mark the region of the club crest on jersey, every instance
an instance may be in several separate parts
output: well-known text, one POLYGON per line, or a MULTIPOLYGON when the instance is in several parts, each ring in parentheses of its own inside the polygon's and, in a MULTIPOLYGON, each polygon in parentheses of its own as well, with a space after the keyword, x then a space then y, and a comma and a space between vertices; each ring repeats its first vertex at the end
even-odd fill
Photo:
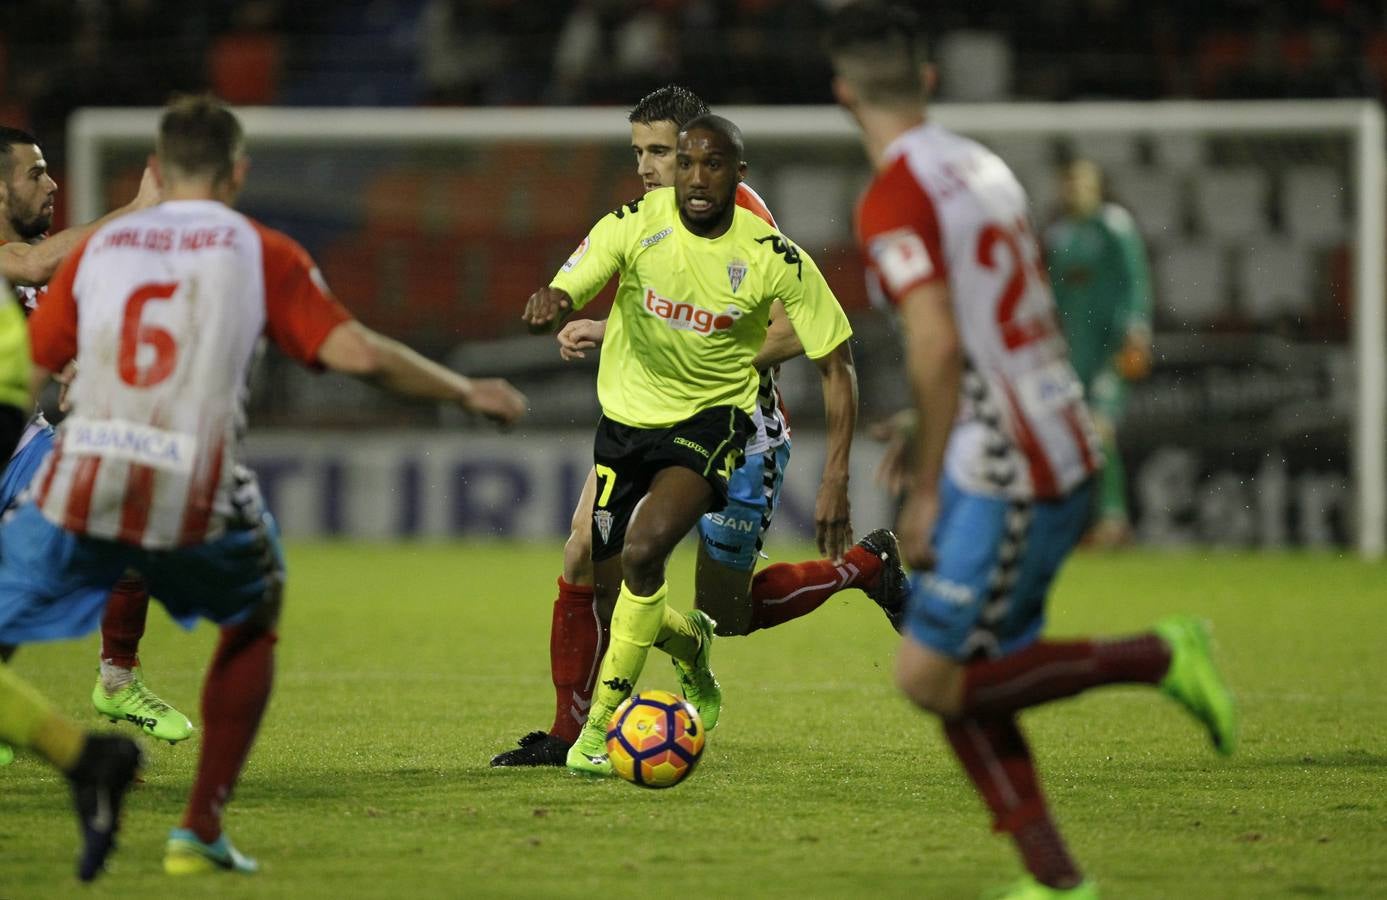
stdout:
POLYGON ((728 263, 727 270, 731 289, 735 294, 746 276, 749 267, 745 261, 738 259, 734 259, 728 263))
POLYGON ((729 330, 742 315, 744 311, 730 304, 721 314, 684 302, 679 302, 660 296, 653 289, 645 288, 644 309, 649 313, 665 321, 672 329, 680 331, 691 331, 701 335, 707 335, 713 332, 729 330))
POLYGON ((608 542, 613 521, 613 515, 609 510, 594 510, 593 516, 596 527, 604 544, 608 542))
POLYGON ((589 247, 589 238, 585 237, 561 267, 561 271, 566 272, 571 271, 584 257, 589 247))

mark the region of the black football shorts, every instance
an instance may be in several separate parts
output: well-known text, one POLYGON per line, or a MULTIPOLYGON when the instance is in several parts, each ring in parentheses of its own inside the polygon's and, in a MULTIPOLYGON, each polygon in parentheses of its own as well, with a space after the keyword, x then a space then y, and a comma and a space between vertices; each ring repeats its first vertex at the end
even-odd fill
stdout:
POLYGON ((598 489, 593 513, 592 558, 595 563, 620 553, 629 519, 660 470, 678 465, 700 473, 712 487, 715 496, 709 511, 723 510, 727 502, 729 477, 742 465, 745 446, 753 431, 753 421, 743 410, 729 406, 711 407, 665 429, 643 429, 621 424, 603 416, 599 422, 593 446, 598 489))

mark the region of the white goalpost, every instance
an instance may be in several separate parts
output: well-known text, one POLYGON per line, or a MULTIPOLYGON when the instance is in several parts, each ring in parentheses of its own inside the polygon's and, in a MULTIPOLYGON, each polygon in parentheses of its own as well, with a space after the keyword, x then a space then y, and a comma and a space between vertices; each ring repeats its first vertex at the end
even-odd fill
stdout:
MULTIPOLYGON (((1010 142, 1120 139, 1132 144, 1190 135, 1205 141, 1334 139, 1344 148, 1325 169, 1342 170, 1344 182, 1335 191, 1347 191, 1352 201, 1346 224, 1351 261, 1350 357, 1353 371, 1351 430, 1347 437, 1351 516, 1350 538, 1364 559, 1381 559, 1387 551, 1387 327, 1383 256, 1387 248, 1387 148, 1382 107, 1372 101, 1196 102, 936 105, 930 115, 945 126, 986 141, 1010 142)), ((345 157, 374 148, 389 149, 471 147, 522 142, 549 147, 577 141, 619 152, 624 146, 625 110, 610 107, 549 109, 335 109, 251 108, 238 110, 253 151, 332 151, 345 157)), ((158 109, 82 109, 68 122, 68 211, 71 222, 89 221, 104 212, 113 156, 128 160, 151 149, 158 109)), ((851 157, 858 134, 844 112, 832 107, 725 107, 717 110, 740 125, 749 142, 800 143, 851 157)), ((842 209, 822 212, 850 220, 850 192, 840 197, 842 209)), ((794 200, 806 191, 791 192, 786 179, 786 196, 794 200)), ((1193 180, 1195 193, 1212 182, 1193 180)), ((1337 195, 1323 198, 1326 204, 1341 202, 1337 195)), ((1225 248, 1237 237, 1223 236, 1225 248)), ((1209 198, 1195 196, 1193 206, 1209 198)))

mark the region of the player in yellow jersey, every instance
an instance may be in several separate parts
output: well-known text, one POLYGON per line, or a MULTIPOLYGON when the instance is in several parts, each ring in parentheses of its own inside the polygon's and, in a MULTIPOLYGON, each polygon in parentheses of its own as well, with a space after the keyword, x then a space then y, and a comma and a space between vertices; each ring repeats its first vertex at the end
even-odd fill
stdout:
MULTIPOLYGON (((789 419, 777 385, 780 363, 803 353, 783 309, 775 304, 765 341, 753 363, 760 375, 755 433, 746 442, 744 463, 730 478, 727 506, 700 519, 694 581, 695 605, 715 620, 717 636, 743 635, 783 625, 810 614, 843 590, 860 589, 881 608, 896 629, 909 591, 895 536, 885 528, 865 535, 840 558, 775 562, 755 572, 766 533, 773 522, 792 455, 789 419)), ((586 719, 610 629, 611 605, 598 605, 594 596, 591 554, 597 475, 590 470, 573 511, 549 633, 549 658, 556 705, 549 729, 529 732, 490 761, 492 766, 562 766, 586 719)), ((684 124, 711 111, 701 98, 685 87, 670 83, 647 94, 627 114, 636 173, 645 192, 674 185, 678 134, 684 124)), ((554 335, 565 360, 582 358, 605 340, 606 320, 573 317, 554 335)), ((746 180, 736 185, 735 202, 777 228, 770 209, 746 180)), ((816 523, 822 510, 816 500, 816 523)))
POLYGON ((729 475, 738 467, 751 425, 759 378, 752 362, 765 339, 771 303, 779 298, 806 352, 823 373, 830 440, 821 493, 828 504, 817 539, 821 553, 840 559, 851 538, 846 485, 852 428, 842 418, 856 416, 848 321, 813 261, 763 220, 736 205, 735 192, 746 171, 740 130, 721 116, 705 115, 689 121, 679 136, 674 187, 654 190, 600 220, 550 284, 531 296, 523 316, 534 332, 548 331, 593 298, 614 273, 621 276, 602 351, 597 387, 603 412, 593 448, 598 476, 592 555, 597 597, 615 597, 611 643, 603 659, 589 718, 567 758, 571 769, 599 774, 611 772, 605 753, 605 729, 613 709, 630 693, 652 643, 673 656, 684 691, 711 730, 717 723, 722 695, 708 664, 714 622, 699 610, 683 616, 666 607, 665 564, 674 547, 705 513, 726 503, 729 475))

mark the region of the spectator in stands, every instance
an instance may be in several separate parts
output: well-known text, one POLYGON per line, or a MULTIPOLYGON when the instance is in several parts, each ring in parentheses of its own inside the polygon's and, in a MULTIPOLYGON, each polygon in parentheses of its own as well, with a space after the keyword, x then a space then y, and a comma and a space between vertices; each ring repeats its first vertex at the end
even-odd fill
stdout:
POLYGON ((504 105, 533 104, 541 100, 553 58, 559 18, 544 4, 495 0, 427 0, 420 22, 420 72, 429 102, 477 105, 504 105))

